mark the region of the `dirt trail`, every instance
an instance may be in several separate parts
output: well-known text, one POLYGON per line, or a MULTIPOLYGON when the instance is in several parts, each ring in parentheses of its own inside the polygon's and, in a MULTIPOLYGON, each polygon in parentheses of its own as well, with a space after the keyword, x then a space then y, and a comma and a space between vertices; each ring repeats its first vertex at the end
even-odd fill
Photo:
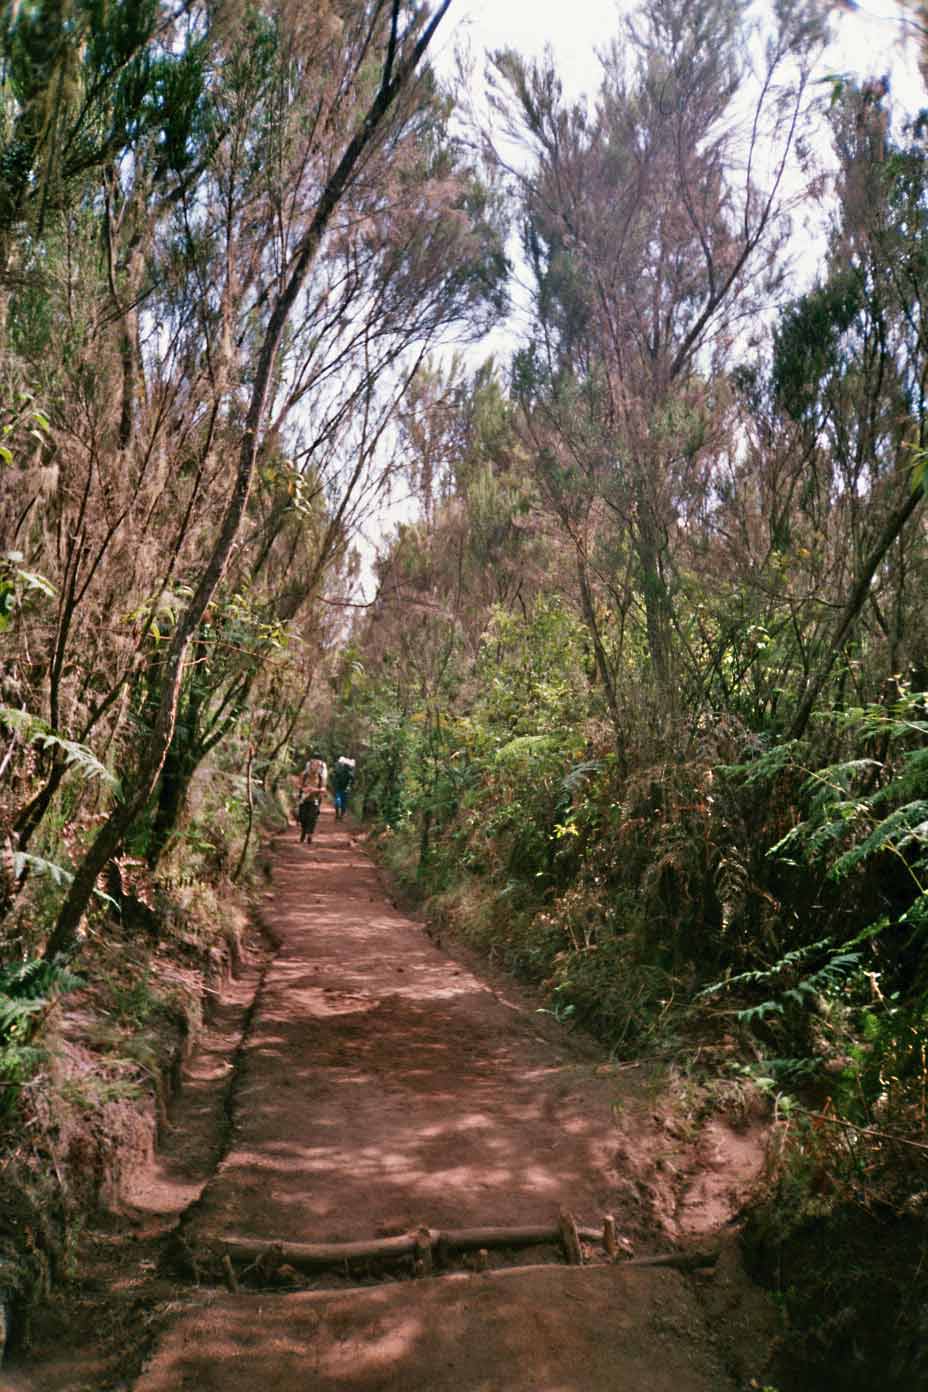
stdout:
POLYGON ((420 926, 390 907, 372 863, 328 816, 310 849, 290 840, 280 849, 272 925, 282 945, 267 975, 240 1068, 232 1148, 206 1192, 189 1239, 224 1234, 258 1238, 337 1242, 407 1231, 421 1224, 451 1228, 555 1221, 562 1202, 583 1222, 597 1223, 615 1202, 613 1085, 595 1080, 575 1055, 540 1038, 536 1018, 508 1005, 458 962, 433 945, 420 926))
MULTIPOLYGON (((520 999, 516 988, 495 989, 430 941, 423 928, 392 906, 375 868, 350 831, 325 813, 310 848, 290 834, 279 839, 267 919, 280 946, 265 976, 240 1053, 231 1101, 233 1122, 226 1154, 181 1223, 182 1244, 200 1281, 162 1307, 151 1357, 133 1392, 254 1392, 326 1392, 330 1389, 472 1392, 734 1392, 753 1371, 710 1326, 745 1319, 741 1287, 724 1263, 716 1275, 606 1265, 593 1250, 591 1266, 566 1267, 553 1246, 493 1254, 494 1270, 467 1271, 468 1257, 449 1274, 411 1279, 411 1266, 302 1276, 288 1267, 269 1266, 263 1288, 224 1293, 214 1266, 223 1241, 329 1243, 376 1239, 417 1230, 556 1224, 561 1205, 590 1227, 612 1212, 627 1250, 658 1247, 682 1228, 704 1234, 730 1214, 760 1158, 757 1148, 714 1122, 709 1160, 692 1176, 667 1183, 659 1125, 635 1148, 627 1118, 650 1105, 613 1067, 520 999), (745 1175, 726 1175, 726 1157, 745 1149, 745 1175)), ((172 1198, 170 1169, 163 1164, 132 1194, 137 1216, 165 1220, 192 1194, 192 1170, 172 1198)))

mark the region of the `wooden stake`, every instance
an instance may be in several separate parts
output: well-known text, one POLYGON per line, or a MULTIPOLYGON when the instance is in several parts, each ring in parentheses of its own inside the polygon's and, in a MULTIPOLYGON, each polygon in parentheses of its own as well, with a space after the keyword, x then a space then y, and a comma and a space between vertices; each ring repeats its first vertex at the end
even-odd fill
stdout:
POLYGON ((414 1265, 415 1275, 420 1276, 431 1276, 433 1272, 432 1236, 428 1227, 420 1227, 415 1234, 416 1246, 416 1259, 414 1265))
POLYGON ((614 1260, 618 1254, 618 1246, 614 1215, 604 1215, 602 1241, 604 1249, 610 1260, 614 1260))
POLYGON ((235 1274, 231 1259, 227 1252, 223 1258, 223 1266, 227 1285, 230 1293, 235 1294, 239 1293, 239 1284, 235 1274))
POLYGON ((576 1221, 573 1216, 567 1209, 562 1207, 559 1216, 559 1229, 567 1260, 570 1265, 583 1265, 583 1256, 576 1221))

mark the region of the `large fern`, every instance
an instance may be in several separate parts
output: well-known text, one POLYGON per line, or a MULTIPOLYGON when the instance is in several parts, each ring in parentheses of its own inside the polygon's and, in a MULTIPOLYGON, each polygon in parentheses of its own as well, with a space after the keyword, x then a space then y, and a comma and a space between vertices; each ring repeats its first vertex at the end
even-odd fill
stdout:
POLYGON ((809 750, 791 742, 769 751, 753 764, 730 768, 743 784, 773 779, 779 771, 802 772, 802 781, 789 794, 800 819, 767 850, 767 859, 809 887, 809 899, 829 933, 784 954, 769 968, 741 973, 706 987, 703 997, 734 990, 741 994, 737 1019, 749 1026, 764 1024, 767 1041, 788 1042, 806 1049, 804 1059, 766 1061, 766 1066, 818 1068, 823 1039, 833 1030, 845 1030, 843 1053, 854 1056, 853 1032, 862 1022, 879 1020, 879 1040, 867 1046, 858 1101, 881 1095, 885 1073, 900 1079, 919 1075, 928 978, 918 947, 928 935, 928 725, 925 695, 908 695, 890 708, 879 706, 848 712, 837 723, 851 757, 817 767, 809 765, 809 750))
POLYGON ((57 863, 29 853, 14 850, 12 857, 14 878, 19 879, 24 875, 27 868, 32 872, 49 876, 55 884, 63 887, 71 885, 73 878, 73 874, 57 863))
POLYGON ((15 1104, 20 1089, 44 1059, 44 1049, 35 1045, 35 1035, 43 1017, 53 1002, 63 995, 80 987, 84 982, 64 964, 35 957, 0 969, 0 1085, 0 1115, 9 1112, 15 1104))
POLYGON ((797 740, 788 740, 758 754, 756 758, 749 761, 731 765, 717 765, 716 772, 736 778, 746 787, 757 785, 773 783, 785 769, 801 764, 799 757, 805 750, 804 742, 797 740))
POLYGON ((69 740, 58 734, 37 717, 29 713, 2 706, 0 710, 0 723, 12 732, 18 733, 27 743, 37 745, 45 749, 58 749, 63 753, 65 765, 78 771, 87 780, 96 778, 118 789, 118 780, 96 757, 88 747, 78 742, 69 740))
POLYGON ((878 822, 868 835, 840 857, 831 868, 830 873, 836 880, 843 879, 854 869, 873 856, 888 850, 897 853, 914 848, 912 871, 925 864, 925 854, 928 849, 928 799, 920 799, 897 808, 878 822))
POLYGON ((0 997, 24 999, 49 999, 72 991, 83 985, 83 979, 74 973, 63 963, 38 957, 33 957, 0 969, 0 997))
POLYGON ((822 767, 810 773, 801 785, 801 793, 810 798, 810 805, 814 809, 831 807, 835 802, 842 803, 855 800, 853 796, 864 778, 884 769, 883 762, 869 757, 859 757, 822 767))
POLYGON ((864 954, 859 950, 868 939, 876 936, 886 925, 884 920, 865 928, 849 942, 836 946, 830 937, 821 939, 785 954, 768 969, 744 972, 713 984, 700 992, 696 999, 705 998, 735 988, 775 987, 774 992, 758 1003, 737 1010, 734 1015, 741 1023, 750 1025, 774 1015, 785 1015, 789 1008, 801 1011, 816 1007, 821 998, 837 996, 863 968, 864 954), (808 966, 816 956, 824 956, 824 960, 811 971, 808 966))
POLYGON ((877 789, 870 800, 872 806, 879 807, 888 803, 915 799, 928 792, 928 747, 905 752, 898 756, 898 763, 891 778, 884 786, 877 789))

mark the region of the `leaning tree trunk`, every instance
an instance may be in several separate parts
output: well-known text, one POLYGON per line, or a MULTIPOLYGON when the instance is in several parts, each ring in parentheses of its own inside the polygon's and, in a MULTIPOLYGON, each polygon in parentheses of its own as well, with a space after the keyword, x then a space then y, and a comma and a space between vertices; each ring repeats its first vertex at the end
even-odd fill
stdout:
POLYGON ((578 544, 576 556, 577 570, 582 612, 593 645, 596 668, 611 717, 617 750, 622 742, 622 722, 613 675, 602 639, 601 631, 596 615, 594 599, 589 579, 586 557, 578 544))
POLYGON ((867 557, 837 622, 823 659, 807 686, 789 733, 791 739, 800 739, 804 733, 817 701, 831 673, 850 631, 866 602, 874 575, 892 545, 925 496, 924 485, 920 483, 912 491, 903 503, 891 514, 867 557))
POLYGON ((72 949, 79 925, 102 869, 120 847, 124 837, 154 791, 173 736, 187 652, 220 581, 239 530, 249 496, 276 356, 287 322, 316 257, 333 214, 347 190, 360 161, 397 98, 414 73, 451 1, 443 0, 406 58, 396 66, 396 37, 399 18, 399 0, 393 0, 392 33, 379 88, 364 119, 323 190, 314 217, 296 253, 287 284, 276 302, 263 338, 241 444, 235 483, 213 551, 175 634, 169 650, 156 718, 124 799, 115 805, 77 870, 46 948, 46 958, 72 949))

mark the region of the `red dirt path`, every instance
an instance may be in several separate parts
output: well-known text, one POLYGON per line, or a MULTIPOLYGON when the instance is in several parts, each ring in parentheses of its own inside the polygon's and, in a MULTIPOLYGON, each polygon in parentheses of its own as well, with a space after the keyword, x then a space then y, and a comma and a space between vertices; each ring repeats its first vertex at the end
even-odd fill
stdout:
MULTIPOLYGON (((280 947, 268 968, 238 1062, 231 1138, 224 1158, 181 1224, 187 1250, 208 1252, 223 1237, 318 1243, 370 1239, 426 1226, 451 1229, 555 1223, 561 1204, 589 1226, 614 1212, 620 1235, 651 1251, 684 1230, 705 1235, 731 1215, 760 1158, 756 1145, 714 1120, 711 1150, 693 1177, 663 1163, 668 1141, 644 1091, 507 986, 500 992, 432 943, 422 927, 392 906, 378 873, 350 830, 325 810, 312 846, 300 845, 293 831, 276 842, 274 887, 264 916, 280 947), (742 1148, 745 1174, 730 1173, 725 1162, 742 1148)), ((255 1392, 374 1392, 616 1392, 730 1392, 746 1386, 763 1361, 740 1280, 724 1262, 717 1276, 596 1264, 578 1269, 557 1265, 553 1248, 500 1255, 501 1270, 410 1280, 401 1272, 360 1288, 351 1280, 320 1276, 291 1292, 187 1288, 161 1308, 152 1355, 133 1392, 255 1392), (731 1329, 744 1322, 748 1356, 732 1352, 731 1329)), ((169 1214, 172 1207, 163 1163, 147 1189, 140 1175, 132 1196, 138 1215, 169 1214)), ((72 1392, 71 1383, 55 1380, 33 1386, 72 1392)), ((98 1392, 99 1385, 75 1380, 73 1392, 98 1392)), ((173 1207, 177 1212, 190 1197, 189 1181, 173 1207)))
POLYGON ((420 1224, 448 1228, 555 1222, 562 1202, 583 1222, 597 1223, 616 1204, 614 1084, 590 1077, 590 1068, 564 1044, 559 1048, 540 1036, 536 1017, 507 1004, 466 968, 433 945, 420 926, 389 906, 375 869, 346 831, 324 816, 311 849, 289 838, 279 849, 272 923, 282 947, 268 970, 241 1065, 232 1146, 215 1179, 208 1185, 191 1236, 220 1234, 309 1241, 344 1241, 409 1230, 420 1224))

